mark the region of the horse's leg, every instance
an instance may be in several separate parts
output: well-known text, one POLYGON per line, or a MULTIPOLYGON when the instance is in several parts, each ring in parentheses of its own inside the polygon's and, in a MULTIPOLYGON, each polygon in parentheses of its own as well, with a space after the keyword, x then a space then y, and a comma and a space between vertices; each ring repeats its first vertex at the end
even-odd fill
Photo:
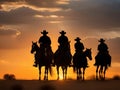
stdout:
POLYGON ((99 75, 100 79, 103 79, 103 66, 101 66, 99 71, 99 75))
POLYGON ((79 68, 76 68, 77 80, 79 79, 79 68))
POLYGON ((98 80, 98 73, 99 65, 97 65, 96 72, 96 80, 98 80))
POLYGON ((62 66, 63 77, 63 81, 65 78, 65 68, 62 66))
POLYGON ((53 67, 49 66, 48 70, 48 72, 49 70, 51 77, 53 73, 52 72, 52 68, 53 67))
POLYGON ((65 68, 65 79, 67 79, 67 65, 65 68))
POLYGON ((39 66, 39 80, 41 80, 41 66, 39 66))
POLYGON ((48 66, 45 66, 44 78, 44 80, 48 80, 48 66))
POLYGON ((103 66, 100 66, 99 71, 99 76, 98 76, 100 80, 101 78, 101 67, 103 66))
POLYGON ((48 67, 46 67, 46 80, 48 80, 48 67))
POLYGON ((77 80, 81 79, 82 77, 82 75, 81 68, 77 68, 77 80))
POLYGON ((59 80, 59 66, 55 67, 57 68, 57 80, 59 80))
POLYGON ((45 81, 46 79, 46 65, 45 67, 44 78, 45 81))
POLYGON ((106 71, 107 69, 107 64, 104 69, 104 75, 103 79, 105 80, 106 71))
POLYGON ((76 70, 77 68, 77 80, 81 79, 80 78, 81 71, 80 68, 77 67, 76 70))
POLYGON ((82 79, 82 71, 80 67, 79 70, 79 79, 82 79))
POLYGON ((85 71, 86 67, 83 67, 83 81, 84 79, 85 71))

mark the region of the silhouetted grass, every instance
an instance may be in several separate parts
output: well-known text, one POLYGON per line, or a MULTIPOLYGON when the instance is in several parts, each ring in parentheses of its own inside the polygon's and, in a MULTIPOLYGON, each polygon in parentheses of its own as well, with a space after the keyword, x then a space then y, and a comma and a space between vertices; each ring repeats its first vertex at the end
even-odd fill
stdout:
POLYGON ((119 75, 115 75, 115 77, 114 75, 112 79, 115 80, 120 80, 120 76, 119 75))

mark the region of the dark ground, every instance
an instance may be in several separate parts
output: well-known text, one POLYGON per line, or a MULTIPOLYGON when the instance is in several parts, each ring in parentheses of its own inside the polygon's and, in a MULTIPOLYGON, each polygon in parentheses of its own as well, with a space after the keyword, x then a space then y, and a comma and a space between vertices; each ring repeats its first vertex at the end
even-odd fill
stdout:
POLYGON ((64 80, 59 81, 55 80, 51 81, 46 81, 30 80, 0 80, 0 90, 120 90, 120 80, 108 80, 102 81, 90 80, 84 81, 70 80, 62 81, 64 80))

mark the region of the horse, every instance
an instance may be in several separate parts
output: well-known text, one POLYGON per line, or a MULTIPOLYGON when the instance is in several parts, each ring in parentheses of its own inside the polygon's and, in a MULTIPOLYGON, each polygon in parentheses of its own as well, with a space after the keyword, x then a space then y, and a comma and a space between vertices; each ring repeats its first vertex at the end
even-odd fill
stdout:
POLYGON ((75 52, 75 54, 73 56, 73 70, 76 74, 77 72, 77 80, 81 79, 84 80, 85 71, 88 66, 87 59, 88 56, 89 60, 92 60, 92 55, 91 48, 89 49, 86 48, 86 50, 82 52, 75 52), (84 71, 81 70, 82 68, 83 70, 84 71))
POLYGON ((96 65, 96 80, 102 79, 100 80, 105 80, 106 74, 106 70, 109 69, 107 68, 111 66, 111 57, 108 52, 98 52, 98 53, 95 57, 96 62, 95 67, 96 65), (99 75, 98 73, 99 71, 99 75))
POLYGON ((49 71, 51 76, 52 74, 52 70, 51 65, 53 57, 52 52, 48 49, 50 48, 44 48, 44 49, 38 46, 37 43, 38 42, 33 42, 32 40, 32 45, 31 52, 32 54, 35 53, 34 56, 38 66, 39 72, 39 80, 41 80, 41 69, 44 65, 45 67, 44 80, 48 80, 48 73, 49 71))
POLYGON ((71 62, 72 56, 70 50, 70 42, 64 47, 62 47, 58 46, 58 48, 54 54, 54 65, 56 65, 57 73, 57 80, 59 80, 59 69, 61 66, 63 75, 63 80, 66 80, 67 76, 67 70, 68 66, 72 65, 71 64, 71 62))

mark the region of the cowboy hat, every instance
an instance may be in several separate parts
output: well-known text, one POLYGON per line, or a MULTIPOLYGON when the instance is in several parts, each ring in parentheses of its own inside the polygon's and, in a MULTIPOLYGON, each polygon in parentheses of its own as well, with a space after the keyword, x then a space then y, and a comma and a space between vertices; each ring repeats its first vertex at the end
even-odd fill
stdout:
POLYGON ((105 41, 102 37, 99 41, 100 42, 104 42, 105 41))
POLYGON ((81 40, 78 36, 75 40, 76 41, 80 41, 81 40))
POLYGON ((45 30, 44 30, 40 33, 43 34, 47 34, 49 33, 45 30))
POLYGON ((60 33, 61 34, 66 34, 66 32, 62 30, 60 33))

